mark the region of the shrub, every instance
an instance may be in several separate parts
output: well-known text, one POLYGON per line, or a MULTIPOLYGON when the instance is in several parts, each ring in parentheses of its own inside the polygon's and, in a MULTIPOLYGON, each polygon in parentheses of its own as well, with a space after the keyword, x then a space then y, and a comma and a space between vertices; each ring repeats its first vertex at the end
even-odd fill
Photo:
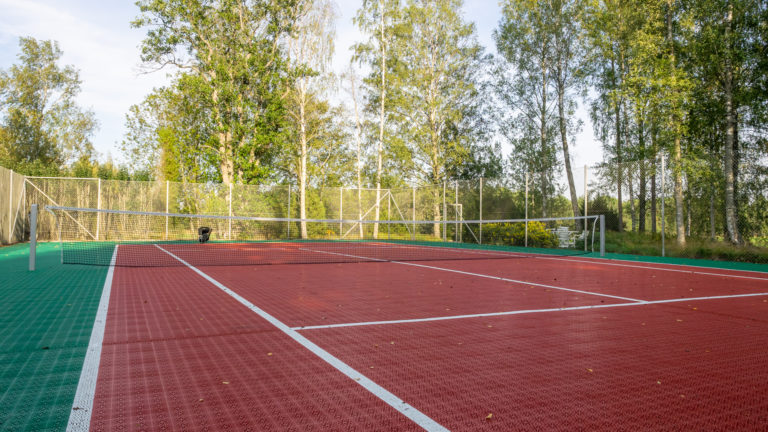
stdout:
MULTIPOLYGON (((483 235, 490 244, 521 246, 525 246, 525 223, 491 223, 483 226, 483 235)), ((546 248, 558 246, 558 241, 556 236, 551 232, 547 230, 543 223, 536 221, 532 221, 528 223, 528 246, 546 248)))

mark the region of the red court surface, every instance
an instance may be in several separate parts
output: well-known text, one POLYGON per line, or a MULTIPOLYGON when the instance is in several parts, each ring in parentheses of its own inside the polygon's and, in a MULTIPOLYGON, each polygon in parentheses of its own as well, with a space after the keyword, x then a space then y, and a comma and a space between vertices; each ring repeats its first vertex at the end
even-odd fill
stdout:
POLYGON ((187 267, 115 269, 90 425, 92 430, 417 430, 482 430, 768 430, 768 274, 640 264, 582 259, 515 258, 511 259, 199 267, 209 280, 187 267), (367 380, 393 394, 396 402, 370 390, 367 380), (398 404, 410 406, 426 424, 405 416, 398 404), (640 302, 674 300, 665 304, 640 302))

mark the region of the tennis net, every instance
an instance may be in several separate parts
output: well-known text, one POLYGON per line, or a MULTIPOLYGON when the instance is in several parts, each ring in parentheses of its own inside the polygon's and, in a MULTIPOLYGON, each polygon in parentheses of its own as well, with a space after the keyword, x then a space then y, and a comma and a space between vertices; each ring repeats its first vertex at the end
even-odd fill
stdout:
POLYGON ((601 251, 602 227, 597 216, 569 218, 482 220, 363 220, 275 218, 147 212, 47 206, 46 210, 55 215, 56 229, 63 263, 147 267, 188 265, 201 266, 359 262, 372 261, 403 261, 518 258, 537 254, 572 255, 601 251))

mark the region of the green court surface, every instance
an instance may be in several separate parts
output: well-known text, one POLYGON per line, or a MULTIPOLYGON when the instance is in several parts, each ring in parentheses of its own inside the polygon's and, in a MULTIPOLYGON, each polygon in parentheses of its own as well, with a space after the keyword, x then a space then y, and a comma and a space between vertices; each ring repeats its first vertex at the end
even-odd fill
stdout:
POLYGON ((0 248, 0 431, 60 431, 66 428, 108 267, 97 266, 61 265, 59 244, 43 243, 38 246, 37 272, 28 271, 28 245, 22 244, 0 248))

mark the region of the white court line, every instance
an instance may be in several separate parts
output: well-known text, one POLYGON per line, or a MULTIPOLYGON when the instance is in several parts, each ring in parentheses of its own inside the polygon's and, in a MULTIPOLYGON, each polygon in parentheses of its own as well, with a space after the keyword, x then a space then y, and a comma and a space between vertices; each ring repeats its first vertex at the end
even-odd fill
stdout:
POLYGON ((518 280, 501 277, 446 268, 421 264, 398 261, 387 260, 375 258, 325 251, 302 248, 299 249, 312 252, 344 256, 375 261, 386 262, 403 265, 418 267, 455 273, 497 280, 514 283, 541 287, 571 292, 575 292, 590 295, 605 297, 641 303, 646 301, 643 300, 625 297, 580 290, 561 287, 518 280))
POLYGON ((658 300, 652 301, 595 305, 591 305, 557 308, 522 310, 498 312, 422 318, 395 320, 359 322, 293 327, 293 329, 298 331, 307 330, 379 325, 428 322, 462 319, 512 315, 553 312, 606 308, 634 306, 643 306, 655 304, 722 299, 761 296, 768 296, 768 292, 763 293, 738 294, 732 295, 658 300))
POLYGON ((93 410, 93 403, 98 375, 108 309, 118 249, 116 244, 103 288, 94 323, 75 395, 66 430, 68 432, 82 431, 87 432, 90 428, 90 421, 93 410))
MULTIPOLYGON (((564 261, 595 264, 599 265, 616 266, 675 272, 713 276, 739 278, 757 280, 768 281, 768 275, 764 277, 745 276, 710 272, 698 271, 694 269, 717 269, 716 267, 700 266, 695 266, 683 264, 665 263, 648 263, 663 266, 670 266, 690 268, 692 270, 673 269, 648 265, 632 264, 625 264, 605 261, 620 261, 615 259, 604 258, 586 257, 581 259, 575 258, 566 258, 570 255, 554 256, 541 253, 529 252, 511 252, 490 250, 486 251, 438 246, 422 245, 407 245, 408 248, 416 249, 420 248, 437 249, 441 248, 445 249, 454 250, 463 253, 468 253, 480 255, 486 255, 522 258, 533 258, 560 261, 564 261)), ((753 270, 747 270, 735 269, 733 270, 725 269, 730 271, 739 272, 755 273, 765 275, 767 273, 753 270)))
POLYGON ((186 266, 254 312, 339 371, 350 378, 370 392, 427 431, 447 431, 447 429, 432 419, 365 376, 306 338, 285 324, 208 275, 162 247, 154 245, 186 266))

